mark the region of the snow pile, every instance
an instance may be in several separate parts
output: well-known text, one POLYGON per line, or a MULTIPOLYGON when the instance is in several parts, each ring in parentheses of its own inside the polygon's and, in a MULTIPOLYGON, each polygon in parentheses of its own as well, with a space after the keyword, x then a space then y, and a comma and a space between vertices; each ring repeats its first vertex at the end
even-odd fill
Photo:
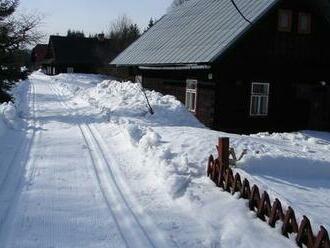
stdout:
POLYGON ((0 105, 0 137, 4 135, 8 130, 14 130, 18 131, 23 129, 24 127, 23 121, 19 116, 19 111, 18 113, 16 106, 11 102, 7 102, 9 103, 4 103, 0 105))
MULTIPOLYGON (((3 114, 1 114, 0 117, 0 137, 1 137, 5 134, 8 127, 7 127, 5 123, 3 114)), ((1 104, 3 105, 0 105, 0 112, 3 113, 5 108, 5 104, 1 104)))
POLYGON ((21 130, 23 126, 22 120, 18 117, 18 113, 16 108, 14 104, 11 102, 7 103, 2 104, 1 108, 2 114, 1 113, 2 118, 2 122, 9 128, 16 130, 21 130))
POLYGON ((130 141, 132 145, 139 149, 141 154, 145 156, 150 163, 148 166, 153 172, 158 180, 162 180, 167 187, 167 191, 174 197, 177 197, 184 193, 191 180, 191 172, 188 165, 188 159, 186 154, 174 154, 171 150, 168 145, 162 143, 161 135, 152 128, 158 126, 188 126, 203 127, 195 118, 175 97, 167 95, 166 96, 154 91, 145 91, 154 112, 154 116, 149 114, 145 97, 141 89, 141 85, 136 83, 128 82, 108 81, 104 81, 97 85, 96 89, 89 90, 89 102, 94 104, 106 111, 109 119, 111 123, 117 123, 128 122, 130 123, 121 125, 123 132, 130 141))
MULTIPOLYGON (((127 82, 122 82, 111 80, 106 80, 97 85, 96 88, 93 88, 88 91, 88 101, 93 104, 96 105, 106 111, 110 118, 118 118, 123 117, 127 118, 132 117, 139 117, 143 118, 143 121, 148 121, 150 125, 173 125, 202 126, 185 108, 174 96, 164 95, 154 91, 147 91, 145 92, 150 103, 154 111, 154 115, 150 115, 146 99, 143 93, 141 85, 137 83, 127 82)), ((86 98, 86 94, 84 94, 85 100, 86 98)))
POLYGON ((101 75, 71 74, 60 74, 53 77, 49 77, 37 71, 33 76, 42 79, 50 79, 62 89, 62 93, 67 94, 69 91, 71 95, 77 103, 82 99, 86 102, 102 110, 107 117, 112 119, 112 121, 117 121, 121 118, 142 118, 143 122, 147 121, 149 125, 181 125, 188 126, 203 127, 192 114, 188 112, 181 102, 172 96, 166 95, 165 96, 157 92, 146 90, 145 93, 155 113, 154 115, 150 115, 146 99, 142 90, 141 84, 129 82, 121 82, 114 80, 104 80, 106 76, 101 75))
POLYGON ((29 82, 27 81, 22 81, 13 89, 11 93, 12 93, 15 99, 15 103, 10 102, 1 104, 0 107, 0 137, 4 135, 8 130, 16 130, 16 131, 24 129, 25 124, 22 118, 27 108, 26 102, 27 98, 27 93, 29 82))
POLYGON ((167 191, 172 197, 176 198, 182 195, 191 181, 192 173, 189 167, 188 157, 186 153, 180 154, 174 154, 171 150, 168 145, 164 145, 160 134, 150 127, 146 128, 132 124, 124 125, 123 132, 130 141, 132 146, 138 149, 139 153, 145 157, 146 161, 146 166, 158 180, 161 180, 167 191))

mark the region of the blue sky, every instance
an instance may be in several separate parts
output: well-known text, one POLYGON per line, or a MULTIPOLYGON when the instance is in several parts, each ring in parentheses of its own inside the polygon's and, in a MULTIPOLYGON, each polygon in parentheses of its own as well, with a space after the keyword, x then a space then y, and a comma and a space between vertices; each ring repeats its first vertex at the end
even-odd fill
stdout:
POLYGON ((125 14, 128 16, 142 28, 146 27, 150 17, 159 18, 166 12, 167 7, 171 4, 172 0, 22 0, 19 9, 24 12, 31 12, 38 11, 45 15, 44 23, 41 29, 47 34, 65 34, 69 28, 79 30, 84 30, 86 34, 93 33, 99 33, 106 30, 110 22, 119 16, 125 14))

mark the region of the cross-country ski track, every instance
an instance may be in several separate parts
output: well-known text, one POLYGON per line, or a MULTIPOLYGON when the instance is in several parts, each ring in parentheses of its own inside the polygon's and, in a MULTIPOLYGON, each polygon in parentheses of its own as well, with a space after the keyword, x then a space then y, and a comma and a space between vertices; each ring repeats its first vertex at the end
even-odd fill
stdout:
POLYGON ((123 179, 117 178, 121 175, 114 173, 112 168, 116 163, 97 129, 79 117, 74 123, 63 124, 61 132, 64 136, 51 126, 59 123, 55 121, 45 121, 53 119, 56 111, 63 111, 64 118, 74 114, 74 109, 67 104, 56 88, 47 82, 34 80, 31 84, 31 89, 29 93, 31 118, 31 131, 19 147, 7 167, 8 169, 1 181, 1 202, 7 203, 0 206, 6 208, 1 217, 1 238, 0 243, 6 247, 151 247, 166 247, 165 242, 149 218, 144 217, 142 209, 138 206, 133 210, 120 187, 125 187, 123 179), (81 154, 65 154, 66 149, 68 153, 74 146, 81 146, 81 154), (58 157, 55 161, 53 156, 47 161, 47 154, 54 154, 54 148, 58 157), (41 130, 53 130, 56 132, 43 135, 41 130), (38 147, 39 145, 49 142, 48 148, 38 147), (66 140, 63 147, 59 144, 65 136, 66 140), (95 187, 86 187, 91 180, 95 187), (72 237, 72 234, 79 236, 80 241, 72 237), (63 180, 66 184, 57 184, 58 180, 63 180), (100 208, 96 212, 93 206, 100 208), (46 90, 48 94, 44 94, 46 90), (83 193, 84 197, 80 197, 83 193))

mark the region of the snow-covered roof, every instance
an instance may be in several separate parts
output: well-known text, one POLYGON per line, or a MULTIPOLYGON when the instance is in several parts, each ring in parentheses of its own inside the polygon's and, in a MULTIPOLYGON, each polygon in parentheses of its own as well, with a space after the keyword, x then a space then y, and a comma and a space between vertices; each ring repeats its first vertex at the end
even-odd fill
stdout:
POLYGON ((239 12, 235 7, 231 0, 190 0, 179 7, 171 11, 161 19, 147 32, 111 62, 112 64, 121 65, 146 65, 169 64, 180 64, 207 63, 211 62, 217 58, 234 42, 251 27, 251 24, 243 18, 244 15, 251 23, 255 22, 267 12, 275 4, 280 0, 235 0, 238 9, 242 12, 243 17, 239 12))

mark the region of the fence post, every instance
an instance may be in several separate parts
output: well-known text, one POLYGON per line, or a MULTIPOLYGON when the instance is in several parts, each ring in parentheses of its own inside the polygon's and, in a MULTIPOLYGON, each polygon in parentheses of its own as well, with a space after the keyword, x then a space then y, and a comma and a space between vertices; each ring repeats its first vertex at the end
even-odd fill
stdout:
POLYGON ((224 169, 225 169, 229 168, 229 138, 227 137, 226 137, 219 138, 219 139, 217 147, 218 154, 218 158, 221 164, 223 165, 224 169))

